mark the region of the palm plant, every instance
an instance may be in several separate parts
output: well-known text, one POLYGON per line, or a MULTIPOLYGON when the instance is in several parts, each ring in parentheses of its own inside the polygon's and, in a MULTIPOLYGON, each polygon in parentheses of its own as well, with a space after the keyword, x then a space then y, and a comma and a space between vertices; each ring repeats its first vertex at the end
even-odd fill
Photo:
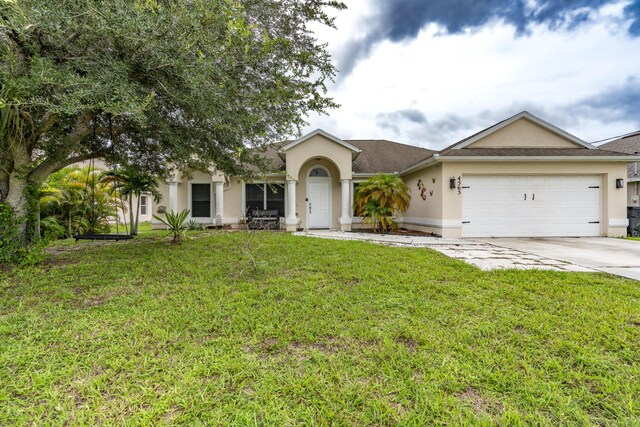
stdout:
MULTIPOLYGON (((122 198, 128 199, 128 204, 130 231, 130 235, 137 235, 138 229, 140 205, 140 201, 142 193, 150 193, 155 203, 160 203, 162 196, 158 189, 159 185, 158 178, 137 168, 129 166, 104 172, 101 176, 101 182, 116 183, 122 198), (133 199, 135 195, 137 202, 134 210, 133 199)), ((123 206, 122 210, 123 214, 125 210, 123 206)))
POLYGON ((98 182, 97 175, 101 172, 87 167, 71 166, 54 173, 44 182, 39 191, 39 198, 41 218, 41 225, 44 232, 54 231, 63 237, 67 237, 75 233, 95 232, 100 233, 108 233, 110 229, 109 219, 113 217, 115 213, 114 206, 121 202, 111 194, 111 185, 98 182), (64 232, 59 228, 63 226, 64 232))
POLYGON ((405 213, 409 206, 410 202, 409 188, 405 183, 398 175, 390 174, 380 174, 370 178, 359 185, 355 193, 354 210, 356 215, 365 217, 364 223, 371 223, 375 231, 379 230, 383 232, 397 228, 397 224, 393 219, 394 212, 405 213))
POLYGON ((186 220, 189 215, 190 211, 189 209, 186 209, 176 214, 173 210, 165 213, 165 218, 163 218, 153 215, 155 219, 161 222, 166 226, 169 231, 169 235, 173 233, 172 243, 180 243, 182 239, 186 239, 186 231, 188 227, 186 220))

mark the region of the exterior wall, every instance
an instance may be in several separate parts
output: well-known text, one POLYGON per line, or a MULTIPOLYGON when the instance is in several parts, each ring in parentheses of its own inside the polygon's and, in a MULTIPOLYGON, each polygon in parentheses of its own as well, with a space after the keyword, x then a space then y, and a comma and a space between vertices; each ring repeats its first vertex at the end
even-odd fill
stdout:
POLYGON ((321 135, 316 135, 286 151, 286 166, 287 178, 299 180, 305 176, 300 168, 308 161, 318 159, 330 159, 335 165, 339 172, 334 176, 338 179, 352 179, 352 152, 348 149, 328 139, 321 135))
POLYGON ((628 179, 627 184, 627 191, 628 195, 627 202, 627 206, 640 206, 640 184, 637 180, 639 179, 638 175, 640 172, 640 166, 637 162, 627 163, 627 174, 628 179))
MULTIPOLYGON (((602 175, 601 196, 602 210, 601 223, 601 229, 602 235, 613 237, 626 236, 626 190, 615 188, 615 179, 626 177, 626 167, 624 163, 604 162, 471 162, 443 162, 441 167, 443 176, 447 178, 453 176, 461 178, 461 185, 464 185, 464 175, 602 175)), ((456 227, 442 228, 442 237, 453 238, 460 237, 461 225, 462 195, 455 189, 447 189, 443 192, 442 215, 443 221, 456 227)))
POLYGON ((546 147, 561 148, 577 148, 574 143, 543 128, 537 125, 524 118, 522 118, 468 146, 468 148, 488 148, 511 147, 531 147, 542 148, 546 147))
MULTIPOLYGON (((160 202, 154 205, 152 213, 155 215, 162 215, 157 211, 161 206, 166 208, 168 211, 169 207, 169 185, 166 183, 160 183, 158 190, 161 195, 161 199, 160 202)), ((152 219, 152 223, 157 223, 156 219, 152 219)))
POLYGON ((443 205, 443 196, 448 189, 449 184, 448 179, 443 179, 442 167, 438 166, 433 166, 410 174, 403 177, 410 190, 411 198, 410 208, 404 213, 400 219, 400 225, 405 228, 440 234, 442 233, 443 223, 442 211, 443 205), (418 186, 419 179, 426 188, 425 194, 426 200, 422 199, 421 192, 418 186))
POLYGON ((337 165, 326 159, 322 158, 318 160, 314 157, 313 160, 307 162, 300 167, 300 171, 298 177, 296 189, 296 213, 301 222, 301 226, 306 230, 308 227, 308 202, 306 201, 307 195, 307 177, 311 169, 316 166, 323 166, 328 170, 331 180, 331 229, 340 229, 338 221, 341 211, 341 195, 340 174, 337 165))
MULTIPOLYGON (((142 197, 146 196, 147 200, 147 212, 144 216, 140 211, 138 219, 139 223, 152 221, 152 214, 154 213, 153 209, 155 208, 152 194, 144 193, 140 196, 142 197)), ((138 205, 138 197, 134 196, 132 201, 134 212, 135 217, 135 210, 138 205)), ((127 223, 129 220, 129 216, 127 212, 127 223)), ((128 208, 128 201, 127 206, 128 208)))
POLYGON ((245 209, 243 205, 243 191, 244 183, 240 177, 232 177, 228 185, 224 184, 224 194, 223 199, 224 207, 223 218, 225 223, 237 224, 239 219, 245 215, 245 209))
POLYGON ((640 206, 640 182, 627 182, 627 206, 640 206))

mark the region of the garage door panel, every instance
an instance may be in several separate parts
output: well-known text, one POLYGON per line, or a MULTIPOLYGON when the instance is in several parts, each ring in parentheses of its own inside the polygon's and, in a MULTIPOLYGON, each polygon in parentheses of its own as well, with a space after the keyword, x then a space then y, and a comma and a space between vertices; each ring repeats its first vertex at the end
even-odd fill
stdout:
POLYGON ((600 176, 463 176, 464 188, 462 195, 462 235, 470 237, 509 236, 600 236, 600 226, 599 222, 601 213, 600 176))

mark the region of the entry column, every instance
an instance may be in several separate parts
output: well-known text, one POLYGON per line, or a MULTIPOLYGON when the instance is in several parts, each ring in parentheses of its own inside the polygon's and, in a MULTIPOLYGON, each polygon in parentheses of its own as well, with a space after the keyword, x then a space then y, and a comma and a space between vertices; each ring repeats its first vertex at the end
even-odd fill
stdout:
POLYGON ((175 213, 178 209, 178 182, 172 181, 168 183, 169 185, 169 210, 175 213))
POLYGON ((341 179, 342 197, 342 203, 341 216, 339 220, 341 231, 351 231, 352 219, 350 213, 351 208, 350 197, 351 179, 341 179))
POLYGON ((296 231, 298 222, 298 219, 296 215, 296 180, 287 180, 287 193, 286 191, 288 213, 287 217, 285 221, 287 231, 296 231))
POLYGON ((224 210, 224 182, 214 182, 215 190, 215 217, 216 225, 222 226, 224 222, 223 220, 224 210), (220 222, 218 225, 218 221, 220 222))

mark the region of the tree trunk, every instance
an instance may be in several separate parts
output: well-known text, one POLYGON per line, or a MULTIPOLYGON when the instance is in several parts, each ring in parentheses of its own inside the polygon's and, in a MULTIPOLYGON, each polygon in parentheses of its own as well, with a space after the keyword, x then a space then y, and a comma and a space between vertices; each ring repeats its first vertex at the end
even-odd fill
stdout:
POLYGON ((29 202, 27 194, 28 183, 26 179, 20 177, 14 172, 9 177, 9 187, 7 195, 4 201, 6 204, 13 208, 16 216, 20 221, 19 226, 18 224, 22 243, 25 244, 29 242, 29 237, 26 233, 27 229, 26 223, 26 219, 29 213, 29 202))
MULTIPOLYGON (((140 202, 141 194, 138 194, 137 197, 137 204, 135 216, 135 235, 139 234, 138 233, 139 218, 140 206, 140 202)), ((148 203, 147 205, 147 210, 148 208, 148 203)))
POLYGON ((131 235, 136 235, 134 223, 133 208, 133 194, 129 194, 128 198, 129 212, 129 223, 130 225, 129 230, 129 234, 131 235))

